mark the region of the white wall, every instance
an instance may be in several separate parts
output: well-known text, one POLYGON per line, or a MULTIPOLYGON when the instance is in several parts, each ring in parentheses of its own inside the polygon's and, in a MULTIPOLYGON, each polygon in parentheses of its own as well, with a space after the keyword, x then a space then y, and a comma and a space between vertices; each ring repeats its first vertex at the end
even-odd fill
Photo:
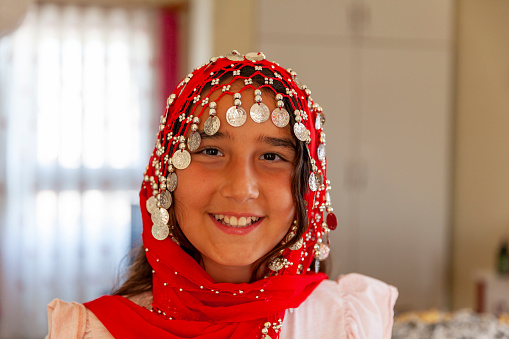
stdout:
POLYGON ((257 46, 269 58, 295 70, 302 81, 311 88, 313 98, 321 104, 327 116, 326 130, 329 173, 333 186, 332 197, 340 225, 333 235, 333 278, 342 273, 356 271, 376 277, 397 286, 400 292, 397 308, 403 310, 445 306, 448 300, 450 178, 451 162, 451 97, 453 1, 438 0, 344 1, 311 2, 304 0, 264 0, 257 3, 257 46))

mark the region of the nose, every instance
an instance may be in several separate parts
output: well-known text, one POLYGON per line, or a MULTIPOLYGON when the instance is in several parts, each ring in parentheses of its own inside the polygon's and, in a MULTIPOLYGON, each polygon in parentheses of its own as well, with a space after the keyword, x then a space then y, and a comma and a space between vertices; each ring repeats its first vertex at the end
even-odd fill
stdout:
POLYGON ((220 190, 221 195, 226 198, 232 199, 238 203, 242 203, 252 199, 256 199, 259 195, 258 178, 257 180, 256 171, 253 164, 248 159, 242 158, 243 159, 236 158, 238 159, 232 159, 229 163, 223 174, 224 180, 220 190))

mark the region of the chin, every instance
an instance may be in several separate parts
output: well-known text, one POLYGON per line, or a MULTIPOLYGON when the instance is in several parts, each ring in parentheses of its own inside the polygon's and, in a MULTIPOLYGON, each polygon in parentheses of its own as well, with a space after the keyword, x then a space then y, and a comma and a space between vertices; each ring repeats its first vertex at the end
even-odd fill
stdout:
MULTIPOLYGON (((219 256, 214 261, 218 264, 223 266, 240 267, 255 265, 263 255, 257 256, 246 256, 238 255, 239 252, 229 252, 228 254, 219 256)), ((254 252, 244 251, 243 252, 252 253, 254 252)), ((215 258, 210 258, 213 259, 215 258)))

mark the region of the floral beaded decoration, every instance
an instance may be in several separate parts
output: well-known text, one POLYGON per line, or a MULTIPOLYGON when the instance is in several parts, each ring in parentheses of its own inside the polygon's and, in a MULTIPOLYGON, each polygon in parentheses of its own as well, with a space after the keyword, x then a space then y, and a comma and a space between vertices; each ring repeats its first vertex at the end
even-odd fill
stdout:
MULTIPOLYGON (((292 225, 289 232, 281 243, 290 245, 285 249, 280 251, 270 259, 268 277, 278 275, 297 275, 306 274, 312 270, 311 265, 318 272, 319 262, 325 260, 329 253, 329 231, 336 229, 337 221, 332 209, 330 195, 331 185, 326 176, 327 161, 325 152, 326 138, 323 128, 325 120, 321 107, 312 98, 310 89, 300 82, 296 72, 291 69, 284 69, 276 63, 266 60, 263 53, 249 53, 244 56, 235 50, 227 55, 213 58, 185 78, 168 98, 165 112, 161 119, 155 148, 145 173, 143 185, 152 195, 146 202, 146 209, 150 213, 153 224, 151 239, 144 234, 144 244, 147 250, 152 243, 172 240, 178 243, 178 239, 172 232, 174 226, 168 225, 169 217, 168 209, 172 203, 172 192, 176 189, 178 181, 175 169, 184 170, 190 165, 192 158, 190 153, 198 148, 201 141, 198 129, 200 121, 204 120, 204 134, 215 135, 223 122, 240 129, 248 118, 260 124, 272 124, 281 128, 291 128, 296 139, 304 145, 304 156, 309 157, 310 169, 306 196, 308 226, 302 237, 295 239, 297 228, 296 224, 292 225), (227 95, 232 97, 232 105, 227 111, 225 121, 221 121, 216 115, 217 104, 209 99, 213 92, 220 92, 218 100, 227 95), (240 106, 244 89, 253 89, 255 97, 255 102, 248 113, 240 106), (271 113, 262 100, 262 91, 272 91, 276 100, 276 107, 271 113), (233 82, 243 82, 243 87, 235 92, 230 92, 233 82)), ((263 328, 263 337, 277 338, 281 325, 276 318, 273 323, 268 322, 263 328)), ((147 256, 152 267, 156 264, 151 257, 147 256)))

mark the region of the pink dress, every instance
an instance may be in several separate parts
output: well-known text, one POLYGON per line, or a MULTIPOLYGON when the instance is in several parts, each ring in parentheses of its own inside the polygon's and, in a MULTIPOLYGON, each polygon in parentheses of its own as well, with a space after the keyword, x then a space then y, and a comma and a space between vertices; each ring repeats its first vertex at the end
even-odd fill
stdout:
MULTIPOLYGON (((397 289, 378 280, 358 274, 349 274, 340 277, 337 281, 324 280, 298 308, 287 310, 281 331, 280 339, 311 338, 317 338, 360 339, 391 338, 393 319, 393 308, 398 295, 397 289)), ((56 298, 48 306, 49 333, 47 339, 61 338, 112 339, 112 336, 95 315, 81 304, 64 302, 56 298)), ((150 292, 130 299, 135 303, 146 308, 151 308, 152 297, 150 292)))

